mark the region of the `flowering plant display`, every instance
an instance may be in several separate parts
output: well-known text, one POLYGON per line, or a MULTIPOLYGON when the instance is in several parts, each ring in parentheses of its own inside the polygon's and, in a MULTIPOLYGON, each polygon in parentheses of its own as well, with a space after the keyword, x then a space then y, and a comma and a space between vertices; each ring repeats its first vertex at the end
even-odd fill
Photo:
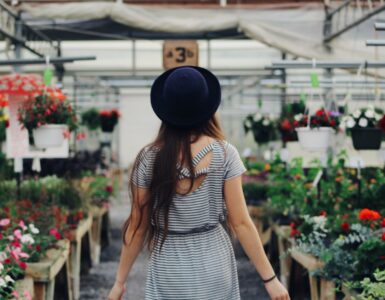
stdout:
POLYGON ((112 132, 118 121, 120 117, 121 116, 119 111, 117 109, 113 109, 111 110, 104 110, 100 112, 100 122, 102 130, 102 131, 107 132, 112 132))
POLYGON ((323 108, 322 108, 318 110, 317 110, 315 114, 310 116, 310 123, 309 120, 309 116, 304 114, 298 114, 294 116, 294 127, 306 127, 309 125, 311 129, 312 128, 326 127, 330 127, 336 130, 338 129, 340 120, 339 121, 339 116, 340 116, 339 112, 329 111, 323 108))
POLYGON ((243 123, 244 129, 246 134, 251 131, 253 135, 255 142, 259 144, 265 144, 277 138, 275 120, 271 116, 263 115, 258 113, 256 114, 251 114, 246 117, 243 123))
POLYGON ((369 106, 370 107, 355 110, 354 112, 348 115, 343 117, 341 121, 341 126, 344 130, 346 128, 349 132, 351 129, 366 128, 382 128, 385 132, 385 117, 383 111, 380 109, 369 106))
MULTIPOLYGON (((42 234, 38 228, 32 223, 27 223, 22 220, 16 222, 15 220, 8 218, 0 219, 0 293, 1 299, 11 299, 18 296, 15 290, 15 281, 24 277, 26 267, 28 262, 36 262, 44 255, 46 250, 53 245, 59 236, 54 236, 53 231, 46 235, 42 234)), ((24 295, 26 299, 32 299, 28 292, 24 295)))
POLYGON ((69 131, 74 131, 77 127, 77 120, 76 115, 70 103, 61 97, 57 98, 54 94, 39 94, 33 99, 26 102, 19 110, 19 121, 24 127, 30 131, 43 125, 52 124, 64 124, 68 126, 69 131))

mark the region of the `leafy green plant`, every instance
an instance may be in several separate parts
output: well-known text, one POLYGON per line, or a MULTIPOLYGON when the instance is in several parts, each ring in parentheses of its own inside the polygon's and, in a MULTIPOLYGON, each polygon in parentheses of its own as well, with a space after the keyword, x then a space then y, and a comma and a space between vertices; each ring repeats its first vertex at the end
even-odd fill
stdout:
POLYGON ((89 130, 96 130, 100 128, 101 124, 100 115, 98 110, 94 108, 92 108, 86 111, 81 114, 81 120, 83 125, 87 126, 89 130))
POLYGON ((346 284, 348 288, 353 289, 358 289, 362 292, 356 296, 351 297, 354 300, 372 300, 385 299, 385 269, 381 270, 377 269, 371 277, 366 277, 359 282, 349 282, 346 284))
POLYGON ((262 201, 266 201, 267 197, 268 186, 264 183, 252 182, 248 182, 243 184, 243 190, 247 204, 251 205, 256 204, 257 204, 262 201))

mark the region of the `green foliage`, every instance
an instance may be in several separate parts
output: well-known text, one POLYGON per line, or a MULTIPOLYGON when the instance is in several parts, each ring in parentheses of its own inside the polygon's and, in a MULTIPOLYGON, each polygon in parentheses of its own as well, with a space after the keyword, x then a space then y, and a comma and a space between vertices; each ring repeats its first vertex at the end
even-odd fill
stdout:
POLYGON ((260 182, 248 182, 243 184, 243 190, 245 197, 247 203, 250 204, 260 201, 265 201, 267 198, 267 193, 268 187, 266 183, 260 182))
POLYGON ((252 114, 246 117, 243 123, 244 128, 246 135, 250 131, 252 131, 255 142, 259 144, 264 144, 277 139, 277 130, 276 121, 272 119, 267 116, 263 116, 258 113, 254 115, 252 114))
POLYGON ((352 289, 359 289, 363 291, 356 297, 351 298, 354 300, 372 300, 385 299, 385 269, 381 270, 377 269, 371 277, 366 277, 359 282, 350 282, 346 285, 352 289))
POLYGON ((86 126, 90 130, 96 130, 100 128, 101 124, 100 115, 98 110, 94 108, 92 108, 82 113, 81 116, 82 124, 86 126))

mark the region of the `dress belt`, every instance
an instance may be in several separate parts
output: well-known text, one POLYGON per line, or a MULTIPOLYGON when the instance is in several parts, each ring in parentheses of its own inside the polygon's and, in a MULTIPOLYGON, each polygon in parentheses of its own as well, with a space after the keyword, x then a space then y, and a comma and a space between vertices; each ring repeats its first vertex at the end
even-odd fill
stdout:
POLYGON ((202 233, 210 231, 216 228, 217 228, 220 223, 215 223, 217 224, 212 224, 214 225, 207 224, 203 226, 186 231, 175 231, 169 230, 168 233, 170 235, 185 235, 198 233, 202 233))

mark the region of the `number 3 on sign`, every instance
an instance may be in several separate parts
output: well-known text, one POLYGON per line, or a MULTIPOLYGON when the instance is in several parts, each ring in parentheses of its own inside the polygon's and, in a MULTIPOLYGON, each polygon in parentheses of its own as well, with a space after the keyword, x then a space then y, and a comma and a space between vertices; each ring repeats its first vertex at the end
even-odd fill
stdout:
POLYGON ((186 65, 190 65, 197 66, 198 64, 198 52, 199 54, 198 43, 195 41, 165 41, 163 48, 163 65, 165 69, 169 69, 180 66, 186 65))

